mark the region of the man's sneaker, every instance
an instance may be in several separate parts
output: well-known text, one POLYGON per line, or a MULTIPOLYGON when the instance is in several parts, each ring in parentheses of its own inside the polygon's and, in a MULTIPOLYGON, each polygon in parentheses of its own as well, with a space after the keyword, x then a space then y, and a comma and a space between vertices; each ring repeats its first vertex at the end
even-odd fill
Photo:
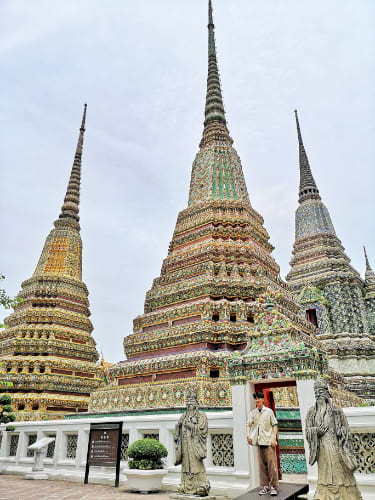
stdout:
POLYGON ((270 495, 273 496, 278 496, 278 490, 276 488, 272 487, 271 486, 270 495))
POLYGON ((265 495, 269 494, 270 490, 268 486, 263 486, 265 487, 261 487, 263 488, 259 490, 258 494, 261 495, 265 495))

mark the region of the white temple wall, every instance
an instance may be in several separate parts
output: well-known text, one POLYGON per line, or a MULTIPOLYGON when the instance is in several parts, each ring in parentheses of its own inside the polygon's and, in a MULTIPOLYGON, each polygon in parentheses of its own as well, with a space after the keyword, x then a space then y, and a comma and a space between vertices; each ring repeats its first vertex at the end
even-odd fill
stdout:
MULTIPOLYGON (((90 424, 101 422, 103 418, 75 418, 77 419, 30 422, 20 422, 15 424, 16 429, 12 432, 5 431, 5 425, 0 425, 0 474, 25 474, 31 472, 34 457, 27 457, 27 447, 31 438, 56 435, 55 449, 49 449, 49 455, 44 462, 50 479, 56 479, 83 482, 90 424)), ((208 454, 205 463, 214 494, 229 494, 233 497, 239 496, 250 488, 257 486, 258 479, 257 449, 246 444, 246 420, 252 404, 251 395, 254 389, 248 384, 233 387, 235 404, 234 411, 207 412, 209 425, 208 454)), ((144 434, 158 434, 160 440, 168 450, 166 465, 168 473, 163 482, 163 489, 175 490, 179 482, 180 474, 180 466, 174 466, 174 445, 173 430, 181 414, 174 414, 135 415, 116 417, 106 417, 105 421, 123 421, 124 445, 143 437, 144 434)), ((344 408, 354 437, 354 442, 360 461, 360 472, 355 475, 364 500, 375 500, 375 407, 344 408)), ((114 484, 115 468, 90 467, 89 483, 114 484)), ((310 405, 310 389, 306 380, 297 384, 298 396, 304 407, 310 405)), ((308 470, 308 477, 312 493, 315 489, 316 475, 313 468, 308 470)), ((126 487, 125 475, 120 475, 120 487, 126 487)), ((305 419, 305 412, 301 407, 301 414, 305 419)), ((124 460, 122 468, 127 466, 124 460)))
MULTIPOLYGON (((54 450, 50 449, 44 462, 45 469, 51 479, 65 480, 83 482, 85 469, 90 423, 101 423, 104 418, 76 418, 64 420, 25 422, 14 423, 15 431, 9 432, 5 431, 6 425, 0 425, 0 474, 25 474, 30 472, 33 464, 33 457, 27 457, 27 447, 31 436, 43 437, 51 435, 56 435, 54 450)), ((233 451, 233 419, 231 410, 230 411, 207 412, 209 425, 208 452, 205 462, 213 493, 224 494, 227 490, 234 498, 246 491, 249 483, 249 469, 243 467, 241 459, 234 460, 233 451)), ((147 434, 158 434, 160 441, 166 446, 168 453, 165 466, 169 473, 163 481, 163 489, 176 490, 179 483, 181 466, 174 466, 175 453, 174 448, 174 428, 181 414, 177 414, 135 415, 116 417, 105 417, 106 422, 123 421, 123 435, 128 435, 128 442, 131 443, 147 434)), ((115 468, 90 467, 89 483, 114 484, 115 468)), ((120 480, 120 487, 126 487, 126 477, 121 473, 120 480)), ((240 449, 237 457, 242 456, 243 450, 239 443, 240 449)), ((126 462, 122 461, 121 469, 126 467, 126 462)))

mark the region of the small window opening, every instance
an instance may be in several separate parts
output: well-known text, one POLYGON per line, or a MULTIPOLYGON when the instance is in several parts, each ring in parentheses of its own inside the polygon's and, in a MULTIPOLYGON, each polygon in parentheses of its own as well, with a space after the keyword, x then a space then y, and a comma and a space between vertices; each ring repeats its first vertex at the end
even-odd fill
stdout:
POLYGON ((18 371, 17 369, 18 373, 20 373, 22 372, 22 367, 18 367, 18 371))
POLYGON ((248 316, 247 317, 247 322, 252 323, 254 323, 254 316, 250 315, 248 316))
POLYGON ((220 318, 218 313, 216 313, 212 315, 212 320, 215 321, 219 321, 220 318))
POLYGON ((236 322, 237 318, 235 314, 231 314, 230 317, 230 321, 232 322, 236 322))
POLYGON ((33 404, 32 409, 32 410, 36 411, 39 410, 39 405, 37 404, 33 404))
POLYGON ((220 374, 219 370, 217 369, 210 369, 210 378, 219 378, 220 374))
POLYGON ((310 322, 316 327, 318 326, 318 322, 316 310, 317 309, 314 308, 306 310, 306 319, 310 322))
POLYGON ((45 367, 40 367, 40 368, 39 372, 42 373, 46 372, 45 371, 45 367))
POLYGON ((7 367, 7 371, 6 369, 7 373, 11 372, 11 367, 7 367))
POLYGON ((18 406, 18 410, 21 411, 23 411, 25 409, 25 405, 23 404, 19 404, 18 406))

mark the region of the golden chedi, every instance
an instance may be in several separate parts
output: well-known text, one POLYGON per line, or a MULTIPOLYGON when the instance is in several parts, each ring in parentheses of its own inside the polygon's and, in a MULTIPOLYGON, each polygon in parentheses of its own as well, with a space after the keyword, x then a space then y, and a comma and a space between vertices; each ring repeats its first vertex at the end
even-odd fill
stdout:
POLYGON ((13 385, 5 390, 11 394, 18 420, 30 420, 54 418, 62 418, 65 413, 80 412, 87 411, 90 393, 103 384, 103 369, 97 365, 98 355, 92 335, 93 326, 89 318, 90 314, 87 288, 82 279, 82 243, 80 234, 79 213, 81 162, 86 112, 85 106, 75 156, 66 194, 59 218, 54 223, 54 227, 48 236, 33 276, 22 283, 22 289, 19 295, 20 301, 12 314, 5 319, 6 328, 0 331, 0 377, 13 385))

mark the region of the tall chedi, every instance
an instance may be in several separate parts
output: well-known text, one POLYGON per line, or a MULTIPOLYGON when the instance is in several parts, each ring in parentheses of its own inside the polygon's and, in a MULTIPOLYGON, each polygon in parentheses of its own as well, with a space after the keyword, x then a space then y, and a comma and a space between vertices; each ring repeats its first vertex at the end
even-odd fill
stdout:
POLYGON ((312 174, 302 138, 297 112, 295 111, 299 146, 300 179, 299 206, 296 211, 295 230, 295 239, 290 271, 287 276, 287 280, 303 304, 307 317, 315 326, 319 338, 328 350, 329 365, 344 376, 347 388, 358 393, 363 398, 372 402, 375 398, 375 344, 369 323, 371 312, 367 315, 371 298, 371 272, 368 264, 366 278, 369 285, 364 289, 364 283, 359 274, 351 265, 342 245, 335 232, 328 210, 321 200, 318 188, 312 174), (366 302, 364 296, 367 288, 369 295, 366 302))
MULTIPOLYGON (((208 73, 204 128, 199 150, 193 163, 188 204, 179 214, 167 257, 163 263, 160 276, 154 280, 152 287, 146 294, 144 314, 134 319, 134 333, 124 338, 124 347, 127 360, 119 363, 109 371, 114 384, 92 394, 90 407, 91 411, 127 408, 146 408, 182 406, 186 387, 193 383, 198 385, 200 403, 207 407, 232 406, 228 360, 238 355, 247 345, 251 337, 259 337, 257 320, 269 297, 299 330, 312 334, 314 328, 304 318, 302 311, 287 286, 279 278, 279 267, 271 255, 273 249, 261 216, 251 207, 239 156, 233 147, 226 121, 216 54, 212 6, 210 0, 208 30, 208 73)), ((284 357, 283 369, 300 370, 300 364, 284 357)), ((312 365, 319 366, 319 358, 313 356, 312 365)))
POLYGON ((76 151, 67 190, 59 217, 54 223, 54 227, 48 236, 33 276, 24 282, 19 296, 21 300, 13 313, 5 319, 6 328, 0 332, 0 377, 13 385, 6 390, 11 393, 18 420, 29 420, 53 418, 62 418, 65 413, 87 411, 90 392, 102 385, 102 368, 97 365, 98 356, 91 333, 94 328, 89 318, 90 314, 87 288, 82 279, 82 243, 80 234, 79 211, 81 163, 86 113, 85 105, 76 151))

